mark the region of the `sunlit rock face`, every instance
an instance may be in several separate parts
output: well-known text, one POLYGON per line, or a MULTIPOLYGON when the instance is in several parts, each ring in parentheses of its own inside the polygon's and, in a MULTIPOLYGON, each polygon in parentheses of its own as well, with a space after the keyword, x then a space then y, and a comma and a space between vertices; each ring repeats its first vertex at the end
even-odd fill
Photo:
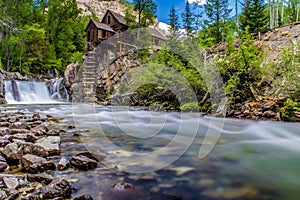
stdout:
POLYGON ((88 15, 95 14, 100 20, 108 9, 125 16, 125 11, 127 7, 126 5, 120 2, 120 0, 113 0, 107 1, 109 0, 104 1, 96 0, 76 0, 79 8, 82 9, 82 14, 84 15, 88 15))

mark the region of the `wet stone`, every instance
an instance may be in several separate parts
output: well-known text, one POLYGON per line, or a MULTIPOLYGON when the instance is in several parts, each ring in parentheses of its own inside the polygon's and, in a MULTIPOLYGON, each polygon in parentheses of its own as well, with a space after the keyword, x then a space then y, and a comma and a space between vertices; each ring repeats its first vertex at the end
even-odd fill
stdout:
POLYGON ((29 130, 25 129, 11 129, 11 134, 21 134, 19 133, 24 134, 30 133, 29 132, 29 130))
POLYGON ((48 184, 52 182, 53 181, 53 177, 50 175, 46 173, 41 173, 43 174, 28 174, 27 177, 28 181, 33 182, 37 182, 42 183, 47 185, 48 184))
POLYGON ((5 191, 0 190, 0 200, 6 200, 8 196, 7 195, 5 191))
POLYGON ((19 185, 18 179, 13 177, 4 177, 3 180, 3 182, 8 189, 16 189, 19 185))
POLYGON ((60 137, 58 136, 50 136, 42 138, 38 140, 37 140, 35 144, 40 146, 44 148, 47 152, 48 150, 49 155, 60 155, 60 147, 59 149, 60 141, 60 137))
POLYGON ((2 126, 0 122, 0 127, 1 125, 0 130, 0 136, 2 136, 7 135, 11 133, 11 130, 9 128, 5 127, 2 126))
POLYGON ((87 157, 96 161, 99 161, 97 159, 91 152, 87 151, 84 151, 79 153, 75 156, 79 156, 82 155, 87 157))
POLYGON ((59 168, 57 169, 62 171, 65 170, 69 168, 69 162, 66 157, 62 157, 58 164, 57 168, 59 168))
POLYGON ((19 129, 24 130, 25 129, 29 130, 30 128, 27 123, 23 122, 13 122, 15 123, 11 123, 9 127, 11 129, 19 129))
POLYGON ((82 155, 78 155, 80 156, 73 156, 70 161, 70 163, 73 167, 83 170, 88 170, 93 169, 97 167, 98 163, 94 160, 82 155))
POLYGON ((104 193, 104 195, 103 199, 108 200, 127 199, 142 199, 143 194, 142 193, 141 191, 135 189, 132 184, 124 182, 122 182, 114 185, 108 190, 104 193))
POLYGON ((58 179, 60 180, 55 180, 51 183, 42 189, 42 193, 44 198, 52 198, 61 197, 66 198, 70 197, 72 193, 72 189, 69 183, 64 179, 58 179))
POLYGON ((46 134, 50 131, 49 130, 45 125, 46 124, 42 124, 40 125, 39 125, 31 129, 31 133, 36 134, 34 135, 39 136, 48 135, 46 134))
POLYGON ((22 170, 26 171, 30 173, 34 173, 43 172, 47 170, 55 170, 55 164, 51 161, 49 161, 46 159, 35 155, 29 154, 25 155, 24 155, 21 160, 21 166, 22 170))
POLYGON ((0 172, 3 172, 8 166, 6 162, 7 161, 0 161, 0 172))
POLYGON ((7 196, 8 197, 4 200, 13 200, 18 198, 19 194, 19 192, 15 189, 6 189, 4 190, 7 196))
POLYGON ((9 164, 18 164, 21 159, 23 155, 30 154, 36 155, 44 157, 48 156, 48 153, 43 147, 35 145, 34 144, 22 141, 14 141, 16 142, 6 145, 1 151, 3 155, 6 159, 9 164))
POLYGON ((3 147, 7 146, 6 145, 10 143, 11 142, 7 139, 0 139, 0 148, 3 147))
POLYGON ((93 198, 89 195, 81 195, 83 196, 75 197, 74 200, 93 200, 93 198))
POLYGON ((21 140, 22 140, 26 142, 35 142, 38 138, 34 135, 30 133, 26 134, 15 134, 10 136, 9 139, 11 141, 16 140, 14 139, 21 140))

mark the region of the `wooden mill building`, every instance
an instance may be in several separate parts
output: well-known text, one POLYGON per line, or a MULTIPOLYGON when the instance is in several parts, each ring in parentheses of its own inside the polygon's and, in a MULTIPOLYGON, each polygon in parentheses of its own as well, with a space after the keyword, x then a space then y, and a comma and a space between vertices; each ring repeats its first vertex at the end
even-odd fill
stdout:
MULTIPOLYGON (((98 21, 91 19, 86 29, 88 49, 92 48, 98 45, 104 41, 118 33, 120 33, 124 32, 128 30, 128 26, 126 24, 125 17, 121 15, 110 10, 107 10, 102 19, 101 22, 96 22, 98 21)), ((159 46, 161 43, 165 41, 165 36, 157 30, 152 28, 150 28, 151 35, 152 35, 151 39, 154 44, 159 46)))

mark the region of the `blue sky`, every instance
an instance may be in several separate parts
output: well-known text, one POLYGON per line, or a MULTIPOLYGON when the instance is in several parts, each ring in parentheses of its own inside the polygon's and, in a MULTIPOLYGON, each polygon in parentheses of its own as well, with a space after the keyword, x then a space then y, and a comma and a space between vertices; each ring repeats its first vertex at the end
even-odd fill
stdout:
MULTIPOLYGON (((186 0, 153 0, 157 5, 158 6, 157 13, 157 17, 160 22, 163 22, 168 23, 168 17, 170 9, 172 5, 174 6, 180 18, 180 14, 183 10, 185 5, 186 0)), ((202 4, 206 1, 204 0, 189 0, 190 3, 198 1, 201 5, 202 4)), ((234 1, 228 0, 230 1, 228 1, 232 9, 233 7, 234 9, 234 1)), ((132 0, 128 0, 129 2, 132 0)))
MULTIPOLYGON (((185 0, 153 0, 157 5, 158 6, 157 15, 159 21, 167 23, 168 21, 168 17, 170 9, 172 5, 174 6, 179 16, 180 16, 180 14, 184 8, 185 4, 185 0)), ((189 2, 194 2, 197 0, 189 0, 189 2)), ((199 0, 199 2, 205 2, 205 0, 199 0)))

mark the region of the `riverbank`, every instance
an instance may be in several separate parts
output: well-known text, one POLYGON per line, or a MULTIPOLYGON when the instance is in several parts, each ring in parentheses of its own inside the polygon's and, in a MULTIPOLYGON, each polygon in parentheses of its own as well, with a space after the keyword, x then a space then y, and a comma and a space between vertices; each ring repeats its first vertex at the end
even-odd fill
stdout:
POLYGON ((189 199, 193 200, 204 199, 261 199, 293 199, 298 193, 298 156, 299 127, 297 123, 260 122, 219 118, 201 117, 199 113, 159 112, 146 111, 142 108, 108 107, 86 104, 54 105, 18 105, 1 107, 1 129, 5 133, 0 137, 4 147, 1 147, 2 163, 6 167, 0 176, 0 193, 6 200, 8 195, 17 199, 83 199, 108 200, 133 199, 149 200, 164 199, 189 199), (203 159, 198 158, 199 148, 209 143, 203 139, 208 132, 213 133, 220 132, 220 138, 215 138, 216 143, 212 151, 203 159), (33 159, 36 164, 28 165, 33 159))
MULTIPOLYGON (((64 178, 56 177, 54 179, 53 175, 56 170, 65 171, 71 167, 75 169, 88 170, 94 169, 98 164, 97 159, 93 157, 91 153, 84 151, 68 158, 61 156, 60 143, 61 145, 61 134, 66 133, 65 129, 56 129, 55 124, 60 123, 60 119, 54 117, 50 115, 45 116, 35 112, 14 111, 2 109, 0 111, 0 153, 0 199, 61 199, 70 199, 74 189, 71 181, 64 178)), ((92 199, 88 194, 74 199, 92 199)), ((73 129, 73 126, 69 126, 68 129, 73 129)))

